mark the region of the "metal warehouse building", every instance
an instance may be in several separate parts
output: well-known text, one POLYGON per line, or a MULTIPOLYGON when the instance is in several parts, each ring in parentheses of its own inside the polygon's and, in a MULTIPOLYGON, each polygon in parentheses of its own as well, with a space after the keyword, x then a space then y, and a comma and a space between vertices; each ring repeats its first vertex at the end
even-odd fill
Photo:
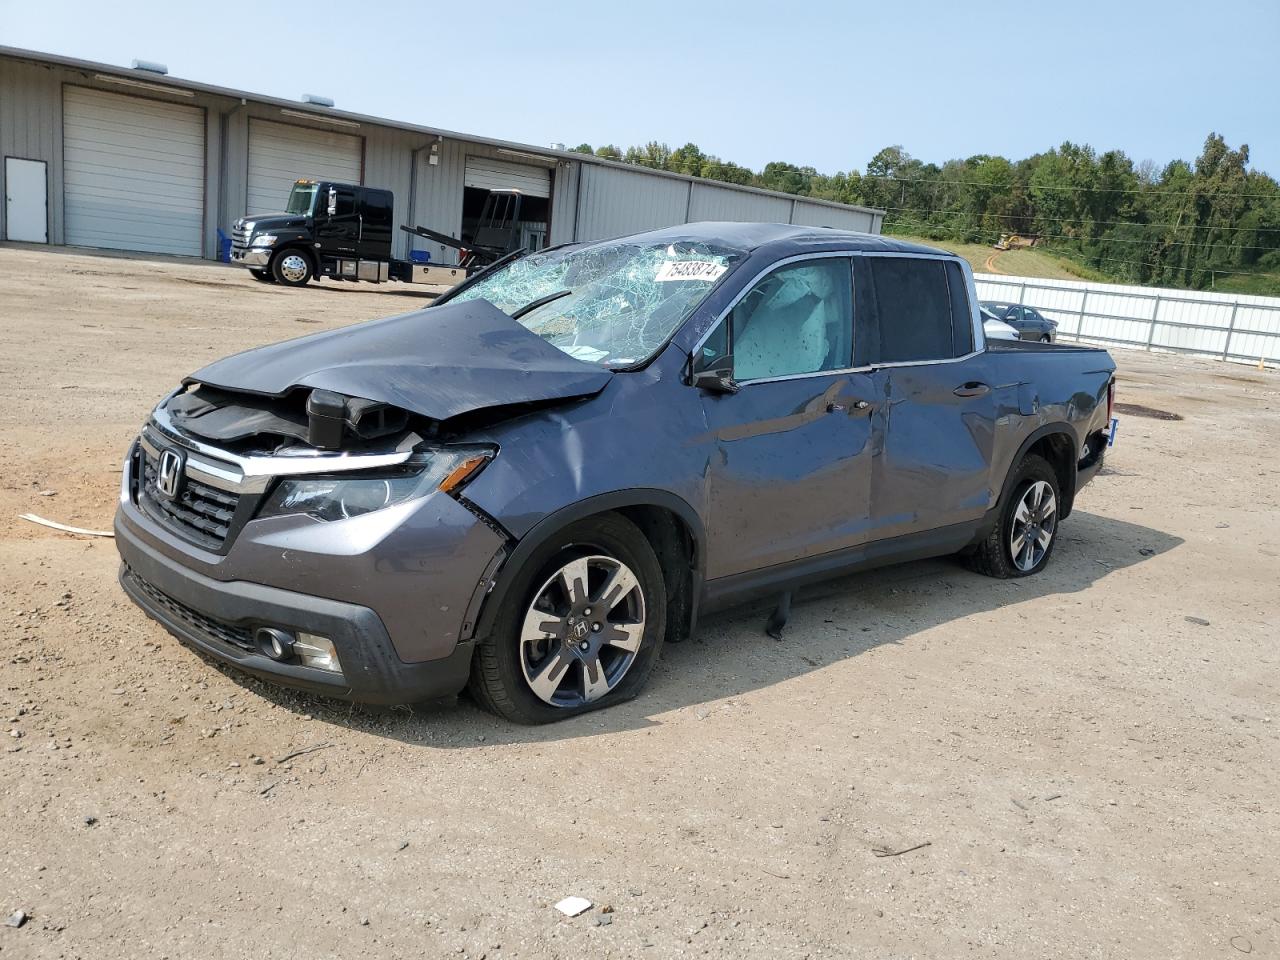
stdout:
MULTIPOLYGON (((573 153, 487 139, 175 79, 153 70, 128 69, 0 46, 0 151, 5 202, 0 214, 0 237, 7 239, 216 258, 219 233, 244 214, 280 211, 296 178, 332 179, 393 190, 396 223, 419 224, 453 237, 464 237, 490 189, 519 188, 524 196, 521 236, 528 247, 607 237, 697 220, 767 220, 879 233, 883 212, 650 170, 573 153)), ((410 247, 429 251, 434 262, 454 263, 455 250, 396 231, 394 254, 405 258, 410 247)))

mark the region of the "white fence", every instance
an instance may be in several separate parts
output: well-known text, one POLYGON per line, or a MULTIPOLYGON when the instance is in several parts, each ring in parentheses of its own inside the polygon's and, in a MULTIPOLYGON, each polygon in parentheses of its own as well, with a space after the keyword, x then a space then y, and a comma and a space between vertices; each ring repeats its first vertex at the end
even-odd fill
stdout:
POLYGON ((1215 357, 1224 360, 1253 363, 1264 361, 1280 364, 1280 298, 1216 293, 986 274, 974 274, 980 299, 1027 304, 1058 323, 1059 337, 1064 340, 1135 346, 1149 350, 1168 351, 1215 357))

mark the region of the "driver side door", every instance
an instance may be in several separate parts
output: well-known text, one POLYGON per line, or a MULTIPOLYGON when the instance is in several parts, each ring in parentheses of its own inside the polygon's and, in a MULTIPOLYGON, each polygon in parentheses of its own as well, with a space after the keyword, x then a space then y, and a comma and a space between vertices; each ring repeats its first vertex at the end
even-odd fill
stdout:
POLYGON ((321 255, 330 257, 355 256, 360 235, 360 223, 356 200, 356 192, 350 186, 330 186, 328 194, 322 194, 317 200, 317 209, 315 233, 321 255), (334 212, 328 213, 331 205, 334 212))
POLYGON ((787 260, 753 280, 696 351, 699 369, 723 369, 731 363, 736 392, 701 392, 701 402, 715 443, 707 480, 711 516, 708 525, 707 575, 709 582, 777 567, 863 542, 869 526, 871 452, 877 393, 871 373, 855 368, 852 267, 849 256, 828 254, 787 260))

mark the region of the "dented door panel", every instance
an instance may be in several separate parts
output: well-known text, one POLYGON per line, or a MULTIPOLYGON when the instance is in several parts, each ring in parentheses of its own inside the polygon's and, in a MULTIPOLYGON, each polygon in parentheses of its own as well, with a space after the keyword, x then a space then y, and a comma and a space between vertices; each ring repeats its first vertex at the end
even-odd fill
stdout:
POLYGON ((996 402, 986 356, 980 355, 956 361, 890 367, 881 371, 887 377, 887 411, 883 455, 876 460, 871 497, 877 537, 888 537, 978 520, 991 504, 996 402))
POLYGON ((738 394, 704 397, 703 402, 714 449, 709 475, 708 497, 713 515, 708 526, 708 580, 856 545, 867 538, 875 392, 873 378, 863 373, 842 373, 744 385, 738 394))

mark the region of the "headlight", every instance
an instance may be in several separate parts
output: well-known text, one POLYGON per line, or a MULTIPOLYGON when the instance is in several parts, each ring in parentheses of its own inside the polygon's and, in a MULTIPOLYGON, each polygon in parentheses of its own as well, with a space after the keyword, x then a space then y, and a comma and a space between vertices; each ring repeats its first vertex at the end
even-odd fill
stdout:
POLYGON ((269 246, 274 245, 277 240, 277 236, 269 234, 260 234, 252 238, 250 246, 269 246))
POLYGON ((431 450, 419 453, 402 469, 396 472, 321 477, 287 478, 280 480, 258 514, 258 518, 292 515, 308 515, 325 522, 352 518, 421 497, 438 490, 448 493, 456 491, 477 474, 495 454, 492 448, 469 447, 431 450))

